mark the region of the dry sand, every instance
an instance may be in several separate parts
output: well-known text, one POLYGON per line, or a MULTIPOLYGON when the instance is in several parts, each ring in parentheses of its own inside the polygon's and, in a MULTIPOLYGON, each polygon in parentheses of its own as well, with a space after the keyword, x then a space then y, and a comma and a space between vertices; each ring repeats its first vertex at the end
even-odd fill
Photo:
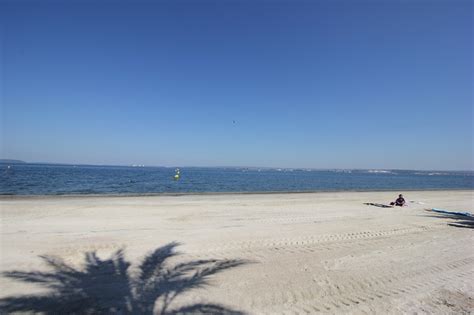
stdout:
POLYGON ((455 191, 405 192, 406 199, 424 203, 411 203, 405 208, 380 208, 362 204, 366 202, 386 203, 396 198, 398 192, 369 192, 160 196, 120 197, 4 197, 0 198, 1 214, 1 297, 14 297, 0 301, 4 311, 14 309, 39 311, 50 308, 64 313, 102 306, 107 309, 144 311, 154 309, 157 314, 163 309, 164 293, 169 292, 167 312, 192 303, 195 310, 206 308, 211 312, 228 309, 254 314, 308 313, 395 314, 399 313, 428 314, 468 314, 474 310, 474 228, 472 221, 430 213, 423 209, 435 207, 453 210, 473 211, 473 191, 455 191), (180 242, 176 249, 181 255, 167 259, 160 274, 152 270, 164 260, 166 252, 156 253, 140 266, 147 254, 171 242, 180 242), (72 301, 75 297, 96 294, 96 300, 72 301), (130 298, 130 283, 142 288, 130 298), (46 291, 47 283, 59 285, 46 291), (123 258, 118 254, 112 254, 123 248, 123 258), (209 259, 218 259, 222 262, 203 262, 209 259), (37 298, 20 299, 26 294, 37 298), (125 274, 126 262, 132 265, 125 274), (50 257, 50 266, 46 264, 45 257, 50 257))

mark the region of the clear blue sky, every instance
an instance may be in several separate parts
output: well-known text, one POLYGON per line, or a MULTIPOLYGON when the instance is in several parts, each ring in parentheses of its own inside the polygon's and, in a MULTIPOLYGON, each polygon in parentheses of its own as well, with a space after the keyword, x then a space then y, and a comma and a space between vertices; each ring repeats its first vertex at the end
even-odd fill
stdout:
POLYGON ((1 158, 70 163, 220 166, 244 166, 339 168, 473 169, 473 93, 473 6, 471 1, 383 0, 375 1, 129 1, 0 1, 1 41, 1 158))

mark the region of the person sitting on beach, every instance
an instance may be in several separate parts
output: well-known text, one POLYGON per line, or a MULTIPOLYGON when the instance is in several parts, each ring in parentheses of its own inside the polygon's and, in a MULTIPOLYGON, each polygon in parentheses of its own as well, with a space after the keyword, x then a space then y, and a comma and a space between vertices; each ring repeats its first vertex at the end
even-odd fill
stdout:
POLYGON ((393 206, 399 206, 401 207, 405 205, 405 199, 404 199, 402 194, 400 194, 398 198, 397 198, 395 202, 391 202, 390 205, 393 206))

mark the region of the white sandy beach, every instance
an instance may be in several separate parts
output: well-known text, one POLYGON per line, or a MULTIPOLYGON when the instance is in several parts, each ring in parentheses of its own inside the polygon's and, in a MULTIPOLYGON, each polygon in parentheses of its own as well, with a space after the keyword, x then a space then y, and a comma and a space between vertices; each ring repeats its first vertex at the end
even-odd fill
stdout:
MULTIPOLYGON (((101 262, 105 261, 118 250, 123 249, 123 259, 133 265, 127 271, 132 275, 138 275, 140 264, 147 254, 171 242, 178 242, 176 249, 182 255, 168 259, 168 271, 181 262, 200 261, 190 265, 176 278, 181 288, 175 299, 171 299, 167 311, 189 304, 214 304, 226 309, 252 314, 312 314, 316 313, 387 314, 468 314, 474 310, 474 227, 471 222, 432 213, 424 209, 434 207, 457 211, 473 211, 473 191, 404 192, 409 206, 402 208, 380 208, 362 204, 366 202, 387 203, 395 199, 399 192, 352 192, 330 193, 191 195, 183 196, 97 197, 92 196, 66 197, 4 197, 0 198, 1 218, 1 298, 13 297, 18 299, 3 299, 0 305, 5 309, 39 310, 39 305, 47 305, 49 298, 64 304, 65 310, 75 305, 66 303, 68 292, 44 288, 45 277, 36 271, 53 271, 40 256, 62 258, 64 264, 56 264, 56 273, 75 269, 80 273, 81 281, 67 284, 105 297, 104 307, 116 306, 117 312, 127 313, 127 307, 138 307, 123 304, 123 274, 119 274, 117 264, 94 276, 92 270, 84 270, 86 253, 96 252, 98 257, 90 256, 88 263, 102 268, 101 262), (192 275, 196 270, 206 284, 193 283, 192 275), (207 259, 230 260, 228 265, 217 262, 203 263, 207 259), (19 299, 24 294, 37 296, 37 300, 19 299), (206 275, 201 268, 214 265, 206 275), (13 270, 27 272, 12 274, 13 270)), ((156 292, 148 297, 147 303, 158 313, 162 310, 163 296, 156 292)), ((158 278, 142 272, 142 277, 149 277, 148 287, 158 278)), ((69 281, 69 275, 60 281, 69 281)), ((213 313, 218 308, 209 308, 213 313)))

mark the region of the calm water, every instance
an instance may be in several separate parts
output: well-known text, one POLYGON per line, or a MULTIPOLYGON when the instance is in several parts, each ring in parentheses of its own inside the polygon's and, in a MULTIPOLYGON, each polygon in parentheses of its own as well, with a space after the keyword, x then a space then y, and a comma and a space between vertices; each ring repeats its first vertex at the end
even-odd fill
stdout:
POLYGON ((158 193, 219 192, 254 192, 277 191, 332 191, 355 190, 395 190, 399 191, 415 189, 425 190, 434 189, 474 189, 474 172, 399 171, 399 170, 382 172, 370 170, 352 170, 348 171, 328 170, 297 170, 226 168, 181 168, 181 179, 177 181, 172 180, 175 173, 174 168, 152 167, 77 166, 56 165, 22 164, 12 165, 10 169, 0 163, 0 194, 36 195, 51 194, 135 194, 158 193))

